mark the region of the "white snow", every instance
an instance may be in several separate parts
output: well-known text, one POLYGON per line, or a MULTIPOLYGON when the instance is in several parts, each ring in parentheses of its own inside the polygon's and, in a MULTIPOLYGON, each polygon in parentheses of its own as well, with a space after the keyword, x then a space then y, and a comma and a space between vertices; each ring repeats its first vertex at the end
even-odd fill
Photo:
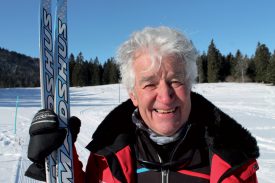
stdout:
MULTIPOLYGON (((193 90, 203 95, 235 119, 251 132, 257 139, 261 155, 259 159, 260 170, 258 172, 259 183, 269 183, 274 182, 275 178, 274 172, 275 168, 275 86, 271 86, 263 84, 247 83, 243 84, 239 83, 216 83, 214 84, 198 84, 193 87, 193 90)), ((24 177, 24 173, 30 163, 26 157, 29 138, 28 131, 31 120, 36 111, 40 109, 40 88, 23 88, 9 89, 1 88, 0 93, 0 182, 35 182, 30 179, 24 177), (17 96, 19 96, 19 101, 16 128, 15 134, 15 110, 17 96)), ((91 139, 92 134, 98 125, 104 118, 106 114, 121 102, 128 98, 125 88, 121 85, 109 85, 89 87, 75 87, 71 88, 71 114, 79 117, 82 121, 82 127, 76 145, 80 158, 85 166, 89 153, 85 147, 91 139)))

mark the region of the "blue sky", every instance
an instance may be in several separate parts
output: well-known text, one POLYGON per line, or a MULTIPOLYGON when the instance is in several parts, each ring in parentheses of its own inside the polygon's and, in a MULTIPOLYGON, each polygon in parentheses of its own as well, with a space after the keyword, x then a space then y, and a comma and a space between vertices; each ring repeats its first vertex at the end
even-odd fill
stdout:
MULTIPOLYGON (((272 53, 275 48, 275 13, 274 9, 275 5, 275 0, 232 0, 228 1, 216 0, 168 0, 68 0, 69 52, 76 55, 81 51, 85 59, 95 58, 97 55, 101 62, 115 55, 115 51, 120 44, 129 37, 132 32, 141 29, 145 26, 159 26, 163 25, 172 27, 180 30, 186 34, 193 42, 200 53, 206 51, 212 38, 218 48, 224 56, 230 52, 234 54, 238 48, 244 54, 250 56, 255 53, 255 49, 258 42, 265 43, 272 53)), ((34 57, 39 57, 39 0, 2 0, 0 6, 0 47, 19 52, 34 57)))

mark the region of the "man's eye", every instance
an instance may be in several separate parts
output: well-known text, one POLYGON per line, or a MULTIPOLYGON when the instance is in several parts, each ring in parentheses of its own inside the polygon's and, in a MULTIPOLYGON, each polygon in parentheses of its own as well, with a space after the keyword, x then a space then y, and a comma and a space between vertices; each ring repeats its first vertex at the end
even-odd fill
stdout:
POLYGON ((183 83, 179 81, 172 81, 171 84, 172 87, 175 88, 183 85, 183 83))
POLYGON ((143 88, 146 89, 154 89, 156 87, 155 84, 146 84, 146 86, 145 84, 143 88))

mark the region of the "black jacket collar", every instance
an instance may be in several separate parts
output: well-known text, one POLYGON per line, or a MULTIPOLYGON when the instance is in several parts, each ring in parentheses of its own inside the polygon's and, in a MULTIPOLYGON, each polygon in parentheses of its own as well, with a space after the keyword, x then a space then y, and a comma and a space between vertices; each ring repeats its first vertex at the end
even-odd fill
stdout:
MULTIPOLYGON (((222 157, 224 159, 233 166, 237 164, 243 163, 251 159, 256 159, 259 155, 259 149, 255 138, 245 129, 233 119, 224 113, 201 95, 193 92, 191 92, 191 98, 192 106, 191 113, 189 117, 189 121, 194 124, 203 126, 205 129, 205 138, 210 150, 222 157)), ((89 143, 87 147, 90 151, 104 155, 110 152, 116 152, 132 142, 134 141, 135 125, 131 122, 132 118, 132 114, 135 108, 130 99, 128 99, 110 112, 99 126, 93 135, 93 140, 89 143)))

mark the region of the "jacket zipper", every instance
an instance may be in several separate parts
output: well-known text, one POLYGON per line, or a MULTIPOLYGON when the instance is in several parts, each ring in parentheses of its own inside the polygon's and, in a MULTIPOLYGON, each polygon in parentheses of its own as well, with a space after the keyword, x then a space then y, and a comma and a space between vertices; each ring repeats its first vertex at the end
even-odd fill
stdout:
MULTIPOLYGON (((165 169, 166 170, 161 170, 162 176, 162 183, 169 183, 169 170, 165 169)), ((179 144, 177 145, 172 153, 172 155, 170 159, 172 159, 175 153, 179 146, 186 137, 187 133, 189 132, 190 128, 191 125, 190 124, 187 128, 186 133, 179 144)), ((158 155, 160 163, 162 163, 162 160, 159 155, 158 155)))
MULTIPOLYGON (((168 177, 169 173, 169 170, 165 169, 162 169, 161 172, 162 181, 160 182, 164 183, 168 183, 169 181, 168 182, 169 178, 168 180, 169 176, 168 177)), ((160 156, 159 155, 158 153, 157 155, 159 159, 159 162, 162 163, 162 160, 160 156)))
POLYGON ((169 173, 169 170, 162 170, 161 174, 162 172, 162 183, 168 183, 169 181, 168 182, 169 178, 169 175, 168 177, 169 173))

